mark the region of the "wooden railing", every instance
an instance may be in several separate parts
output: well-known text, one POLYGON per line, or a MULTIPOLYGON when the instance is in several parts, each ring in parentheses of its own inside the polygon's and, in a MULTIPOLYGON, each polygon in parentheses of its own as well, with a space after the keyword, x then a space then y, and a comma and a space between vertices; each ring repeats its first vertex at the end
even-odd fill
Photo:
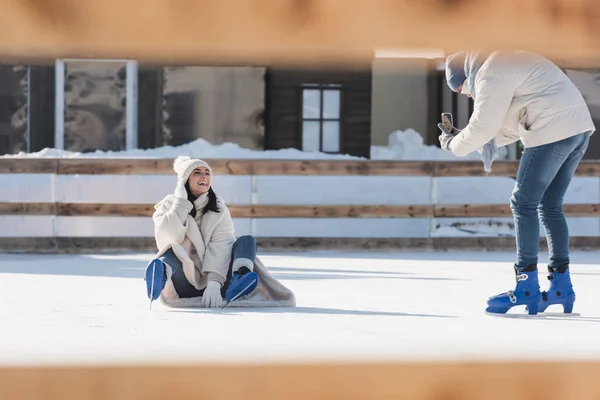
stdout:
MULTIPOLYGON (((457 177, 514 177, 518 170, 518 162, 500 161, 494 163, 492 174, 486 175, 479 161, 401 161, 353 160, 264 160, 242 159, 235 160, 207 159, 215 175, 266 176, 284 175, 309 176, 415 176, 436 178, 457 177)), ((392 218, 481 218, 512 217, 509 204, 425 204, 391 205, 365 204, 318 204, 318 198, 314 198, 317 204, 228 204, 233 218, 263 219, 268 218, 305 218, 309 219, 328 218, 348 219, 375 218, 387 219, 392 218)), ((57 158, 0 158, 0 173, 9 174, 94 175, 173 175, 173 159, 157 159, 57 158)), ((514 247, 514 241, 505 237, 478 237, 380 238, 258 237, 259 245, 265 248, 405 248, 472 248, 505 249, 514 247)), ((0 202, 0 215, 27 216, 86 217, 150 217, 154 211, 154 203, 112 203, 56 202, 0 202)), ((111 251, 120 244, 124 249, 153 250, 155 245, 151 238, 79 238, 43 238, 5 238, 0 249, 8 250, 10 245, 13 251, 40 249, 39 243, 46 243, 47 251, 71 251, 88 249, 100 252, 105 245, 111 251)), ((600 203, 584 204, 564 204, 563 209, 567 217, 600 217, 600 203)), ((577 177, 600 177, 600 161, 582 161, 576 172, 577 177)), ((600 237, 573 237, 572 245, 587 248, 600 246, 600 237)))
MULTIPOLYGON (((218 175, 278 175, 381 176, 471 177, 478 176, 515 177, 519 166, 518 161, 495 161, 490 175, 484 172, 481 162, 475 161, 395 161, 373 160, 283 160, 238 159, 234 160, 206 159, 214 173, 218 175)), ((0 173, 39 173, 63 175, 81 174, 87 175, 110 174, 114 175, 133 174, 139 175, 164 174, 173 174, 173 159, 137 159, 127 158, 123 159, 95 158, 0 158, 0 173)), ((575 176, 600 177, 600 160, 583 160, 577 169, 575 176)))
MULTIPOLYGON (((436 217, 440 218, 477 217, 508 217, 512 215, 509 206, 505 204, 473 205, 463 205, 309 205, 227 205, 233 218, 429 218, 436 217)), ((0 215, 43 215, 66 216, 113 216, 136 217, 151 217, 154 211, 154 204, 80 203, 33 203, 1 202, 0 207, 0 215)), ((600 204, 565 204, 563 208, 564 214, 571 217, 600 217, 600 204)))

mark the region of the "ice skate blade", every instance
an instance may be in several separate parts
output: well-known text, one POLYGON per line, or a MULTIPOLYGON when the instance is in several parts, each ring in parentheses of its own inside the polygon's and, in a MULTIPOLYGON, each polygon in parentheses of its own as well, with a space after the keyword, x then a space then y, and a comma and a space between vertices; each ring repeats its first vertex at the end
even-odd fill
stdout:
POLYGON ((525 313, 521 314, 512 314, 504 313, 506 314, 496 313, 492 313, 485 310, 485 314, 495 317, 505 318, 526 319, 533 319, 556 318, 561 318, 578 317, 582 316, 578 313, 571 313, 567 314, 558 312, 550 312, 538 313, 534 315, 530 315, 525 313))
POLYGON ((579 313, 574 313, 554 312, 542 312, 544 313, 539 313, 538 315, 550 317, 579 317, 582 315, 579 313))

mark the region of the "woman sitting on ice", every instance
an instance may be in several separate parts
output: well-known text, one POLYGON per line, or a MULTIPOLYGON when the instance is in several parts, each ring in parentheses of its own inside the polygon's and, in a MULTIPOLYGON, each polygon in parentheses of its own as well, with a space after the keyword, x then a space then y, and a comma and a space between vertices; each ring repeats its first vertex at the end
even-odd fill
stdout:
POLYGON ((223 200, 216 195, 212 188, 212 171, 209 165, 203 160, 180 156, 173 163, 178 179, 174 194, 168 195, 156 205, 154 215, 155 237, 159 252, 147 266, 145 278, 148 296, 152 302, 160 297, 169 306, 193 306, 216 308, 223 306, 223 296, 228 303, 235 300, 235 305, 244 307, 271 306, 295 306, 294 294, 271 276, 256 255, 256 242, 252 236, 235 237, 233 222, 230 213, 223 200))

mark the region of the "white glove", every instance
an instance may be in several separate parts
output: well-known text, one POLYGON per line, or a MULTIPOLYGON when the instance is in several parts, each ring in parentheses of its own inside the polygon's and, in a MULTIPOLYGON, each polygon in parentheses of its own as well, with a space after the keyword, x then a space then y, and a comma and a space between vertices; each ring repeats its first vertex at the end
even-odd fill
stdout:
POLYGON ((451 133, 444 124, 440 123, 439 125, 438 123, 438 127, 442 132, 442 133, 438 138, 440 143, 440 147, 444 150, 449 151, 451 151, 449 147, 451 141, 454 137, 453 133, 454 133, 455 130, 457 133, 461 132, 453 128, 451 133))
POLYGON ((186 190, 185 188, 185 184, 186 182, 182 180, 178 180, 174 193, 175 196, 183 199, 186 200, 188 199, 188 195, 186 190))
POLYGON ((217 308, 221 307, 223 303, 223 299, 221 295, 221 284, 216 281, 210 281, 207 286, 202 297, 202 306, 209 308, 217 308))

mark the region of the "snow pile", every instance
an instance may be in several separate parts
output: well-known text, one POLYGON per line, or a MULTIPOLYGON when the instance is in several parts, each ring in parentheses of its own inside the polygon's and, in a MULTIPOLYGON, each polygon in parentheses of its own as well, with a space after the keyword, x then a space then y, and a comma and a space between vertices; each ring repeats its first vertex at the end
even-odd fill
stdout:
MULTIPOLYGON (((391 133, 388 137, 388 146, 371 146, 371 159, 378 160, 459 160, 451 152, 445 151, 438 147, 433 145, 425 145, 422 135, 412 129, 409 129, 404 131, 400 130, 391 133)), ((462 159, 475 160, 481 159, 479 153, 475 152, 462 159)))
MULTIPOLYGON (((226 143, 215 145, 203 139, 199 138, 189 143, 178 146, 165 146, 152 149, 138 149, 123 151, 98 151, 86 153, 74 152, 50 148, 46 148, 38 152, 30 153, 21 152, 14 155, 4 155, 4 157, 36 157, 59 158, 99 158, 175 158, 179 155, 209 159, 362 159, 346 154, 330 154, 319 152, 311 152, 288 148, 279 150, 256 150, 244 148, 234 143, 226 143)), ((424 144, 422 135, 412 129, 403 131, 399 130, 391 133, 388 138, 388 146, 371 146, 371 159, 376 160, 458 160, 454 155, 433 145, 428 146, 424 144)), ((462 159, 479 160, 481 155, 475 152, 462 159)))

